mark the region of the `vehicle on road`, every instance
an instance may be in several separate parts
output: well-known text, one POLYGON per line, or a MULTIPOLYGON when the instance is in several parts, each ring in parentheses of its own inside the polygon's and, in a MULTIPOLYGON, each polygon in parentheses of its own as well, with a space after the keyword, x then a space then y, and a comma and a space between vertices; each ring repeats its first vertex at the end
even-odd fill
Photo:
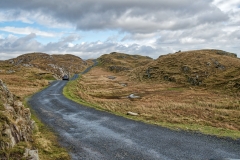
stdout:
POLYGON ((68 75, 64 75, 62 78, 62 80, 69 80, 69 76, 68 75))

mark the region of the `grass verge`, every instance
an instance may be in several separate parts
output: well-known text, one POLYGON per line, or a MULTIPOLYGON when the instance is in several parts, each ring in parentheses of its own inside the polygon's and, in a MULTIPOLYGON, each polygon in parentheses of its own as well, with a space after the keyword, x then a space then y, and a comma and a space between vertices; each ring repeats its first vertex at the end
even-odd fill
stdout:
POLYGON ((110 111, 108 110, 98 106, 97 104, 91 103, 88 102, 83 99, 79 98, 78 94, 77 96, 78 88, 74 86, 78 85, 77 84, 77 82, 80 78, 79 76, 79 78, 73 81, 69 81, 65 87, 64 87, 63 91, 63 95, 69 99, 80 104, 90 107, 92 107, 99 110, 106 111, 110 111))
POLYGON ((41 121, 37 116, 35 112, 31 109, 27 103, 26 99, 24 102, 25 107, 26 107, 30 108, 31 112, 31 117, 35 122, 35 128, 33 134, 33 139, 32 148, 34 148, 38 149, 39 154, 39 158, 45 160, 69 160, 71 159, 70 156, 65 148, 61 147, 58 142, 58 138, 56 134, 47 126, 41 122, 41 121))

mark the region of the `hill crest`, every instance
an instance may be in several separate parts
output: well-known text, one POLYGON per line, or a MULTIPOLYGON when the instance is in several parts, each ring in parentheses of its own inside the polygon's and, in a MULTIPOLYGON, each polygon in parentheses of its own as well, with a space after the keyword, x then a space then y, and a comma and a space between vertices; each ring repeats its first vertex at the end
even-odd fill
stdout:
POLYGON ((79 57, 70 54, 60 55, 51 55, 44 53, 40 53, 34 52, 36 53, 28 53, 6 61, 14 66, 16 66, 33 67, 38 68, 47 72, 51 72, 58 79, 59 79, 65 74, 67 74, 72 75, 76 73, 80 73, 82 71, 87 67, 87 63, 79 57))
POLYGON ((165 81, 173 82, 186 85, 192 85, 210 87, 220 87, 221 85, 227 88, 239 88, 240 72, 240 60, 235 54, 219 50, 197 50, 193 51, 178 52, 173 54, 171 54, 161 56, 152 62, 144 66, 136 68, 132 71, 129 75, 133 80, 162 82, 165 81))

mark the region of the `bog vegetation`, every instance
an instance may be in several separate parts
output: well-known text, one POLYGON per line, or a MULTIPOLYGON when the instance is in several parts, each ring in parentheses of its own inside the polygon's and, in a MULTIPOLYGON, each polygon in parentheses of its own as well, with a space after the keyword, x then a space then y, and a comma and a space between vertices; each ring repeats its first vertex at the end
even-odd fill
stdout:
POLYGON ((234 54, 218 50, 200 50, 196 51, 180 52, 161 56, 154 61, 148 57, 138 56, 132 56, 120 53, 114 53, 101 56, 98 60, 100 64, 75 82, 70 82, 64 91, 66 96, 81 103, 84 103, 117 114, 149 123, 165 126, 176 129, 192 130, 215 135, 236 138, 240 138, 240 100, 239 96, 240 86, 240 61, 234 54), (130 111, 140 114, 134 117, 125 114, 130 111), (129 98, 130 93, 139 98, 129 98))

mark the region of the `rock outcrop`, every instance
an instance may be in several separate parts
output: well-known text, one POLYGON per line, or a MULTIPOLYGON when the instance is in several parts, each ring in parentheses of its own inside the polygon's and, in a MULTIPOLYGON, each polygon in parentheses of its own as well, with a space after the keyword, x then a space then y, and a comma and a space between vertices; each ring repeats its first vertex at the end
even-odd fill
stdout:
POLYGON ((25 142, 31 142, 32 140, 32 134, 34 127, 34 123, 35 123, 31 118, 31 114, 29 109, 24 107, 24 106, 21 101, 20 101, 9 91, 7 87, 3 82, 4 81, 0 80, 0 150, 3 152, 0 152, 0 159, 7 159, 9 151, 10 150, 16 145, 20 142, 24 141, 25 142))

